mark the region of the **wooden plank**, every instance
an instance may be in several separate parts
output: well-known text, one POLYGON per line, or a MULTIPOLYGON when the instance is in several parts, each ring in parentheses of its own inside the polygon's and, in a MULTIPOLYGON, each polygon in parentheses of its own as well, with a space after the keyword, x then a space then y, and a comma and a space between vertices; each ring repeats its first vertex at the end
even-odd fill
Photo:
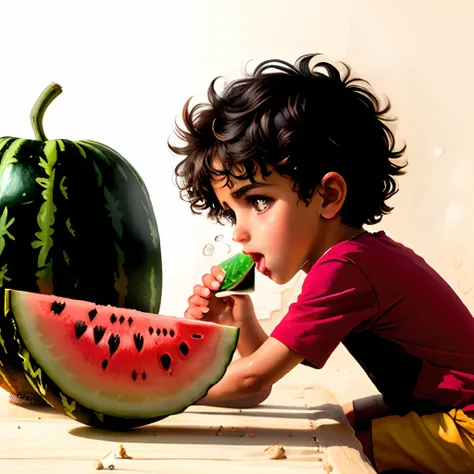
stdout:
POLYGON ((185 412, 125 433, 109 432, 88 427, 55 412, 48 407, 26 409, 9 404, 7 394, 0 389, 0 474, 48 473, 53 474, 94 472, 93 462, 118 449, 122 443, 133 459, 114 459, 115 470, 136 473, 184 472, 191 470, 195 473, 211 474, 223 471, 227 474, 291 472, 318 474, 326 474, 332 465, 332 474, 353 474, 375 472, 354 470, 354 456, 350 457, 350 470, 340 459, 338 452, 347 453, 342 446, 329 446, 334 438, 350 447, 356 441, 351 433, 343 430, 336 438, 323 429, 327 424, 332 431, 340 422, 325 409, 332 396, 324 390, 316 390, 306 387, 306 381, 312 378, 314 370, 301 366, 276 384, 267 401, 258 407, 242 410, 200 406, 189 407, 185 412), (273 460, 268 458, 266 448, 276 443, 285 449, 286 459, 273 460), (320 446, 315 442, 315 433, 320 446))
POLYGON ((354 431, 348 422, 343 412, 341 407, 333 395, 329 391, 318 388, 307 388, 305 391, 306 401, 306 405, 312 414, 311 421, 315 434, 316 439, 322 451, 328 455, 329 462, 336 472, 355 474, 376 474, 376 472, 363 452, 361 444, 354 435, 354 431))

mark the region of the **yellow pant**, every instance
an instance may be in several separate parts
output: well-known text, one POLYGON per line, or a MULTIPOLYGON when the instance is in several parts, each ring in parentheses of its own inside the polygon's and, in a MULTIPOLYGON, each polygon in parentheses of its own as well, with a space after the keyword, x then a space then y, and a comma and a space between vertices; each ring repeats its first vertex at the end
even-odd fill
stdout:
POLYGON ((374 455, 377 470, 380 472, 391 469, 400 469, 425 474, 434 474, 474 473, 474 420, 466 415, 462 410, 454 409, 447 413, 438 413, 420 416, 413 412, 405 416, 390 416, 372 420, 372 435, 374 455))

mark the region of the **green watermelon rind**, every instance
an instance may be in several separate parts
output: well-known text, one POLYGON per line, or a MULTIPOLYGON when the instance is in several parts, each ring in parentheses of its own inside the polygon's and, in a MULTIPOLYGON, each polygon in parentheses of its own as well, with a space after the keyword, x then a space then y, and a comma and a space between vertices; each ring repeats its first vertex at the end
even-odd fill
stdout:
POLYGON ((199 378, 200 383, 195 392, 190 392, 189 388, 184 392, 185 397, 179 398, 174 394, 168 403, 160 399, 158 403, 167 407, 164 411, 153 408, 157 403, 147 405, 145 401, 141 402, 139 411, 135 401, 127 410, 123 403, 118 411, 111 400, 106 398, 102 403, 90 399, 91 391, 83 394, 68 385, 68 373, 61 369, 60 365, 52 366, 47 362, 51 360, 48 354, 41 352, 42 345, 38 344, 38 333, 33 320, 29 317, 24 305, 30 296, 35 297, 41 295, 33 295, 29 293, 7 289, 5 292, 9 315, 17 329, 19 348, 18 353, 23 362, 23 370, 28 381, 39 395, 51 405, 77 420, 96 427, 117 429, 143 425, 183 411, 189 406, 202 398, 208 393, 209 389, 221 380, 235 352, 239 335, 239 329, 227 326, 216 326, 216 330, 221 330, 221 341, 214 360, 220 361, 210 373, 208 370, 206 379, 199 378), (58 395, 62 395, 71 399, 75 404, 77 413, 85 412, 78 416, 66 409, 63 399, 58 404, 58 395))
MULTIPOLYGON (((34 140, 12 137, 0 137, 0 175, 8 176, 0 187, 0 215, 5 221, 7 233, 0 240, 0 296, 4 296, 4 287, 43 293, 48 293, 159 314, 162 294, 162 267, 160 242, 157 224, 148 190, 136 169, 121 155, 111 147, 92 140, 72 141, 67 139, 49 140, 34 140), (107 208, 108 204, 116 206, 112 211, 107 208), (120 226, 120 235, 114 230, 120 226)), ((0 387, 13 394, 28 395, 32 393, 20 363, 15 368, 16 352, 0 348, 0 387)), ((8 335, 4 334, 6 348, 10 346, 8 335)))
POLYGON ((242 282, 250 271, 254 269, 255 263, 252 258, 247 255, 242 253, 238 253, 220 263, 219 265, 225 272, 225 276, 220 288, 219 291, 226 291, 234 289, 242 282))
MULTIPOLYGON (((46 403, 56 410, 62 412, 74 420, 92 427, 106 430, 117 431, 123 431, 150 424, 161 420, 169 416, 179 414, 186 410, 187 406, 176 411, 148 418, 141 418, 125 417, 98 412, 77 402, 69 395, 61 391, 48 376, 45 372, 41 375, 38 370, 32 369, 36 362, 31 356, 27 349, 23 347, 19 353, 23 360, 29 358, 29 363, 24 369, 27 380, 36 393, 42 397, 46 403), (73 410, 68 409, 64 401, 65 397, 68 404, 74 406, 73 410), (44 394, 42 392, 43 388, 46 390, 44 394), (32 370, 36 375, 31 374, 32 370), (71 399, 69 402, 67 398, 71 399)), ((220 381, 216 380, 202 395, 199 399, 205 396, 212 387, 220 381)), ((232 360, 235 350, 229 356, 228 365, 232 360)))

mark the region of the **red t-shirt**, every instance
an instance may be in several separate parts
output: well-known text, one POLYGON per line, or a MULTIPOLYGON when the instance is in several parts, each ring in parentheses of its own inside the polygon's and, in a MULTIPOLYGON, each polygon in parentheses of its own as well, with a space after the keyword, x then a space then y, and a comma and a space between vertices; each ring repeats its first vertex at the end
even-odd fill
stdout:
POLYGON ((291 305, 287 314, 272 332, 272 336, 304 357, 309 364, 321 369, 338 344, 342 342, 364 369, 384 398, 385 402, 397 412, 406 413, 412 410, 421 414, 458 408, 474 413, 474 319, 467 308, 449 285, 419 256, 410 249, 393 240, 382 231, 375 233, 365 233, 354 239, 341 242, 329 249, 313 266, 307 276, 297 301, 291 305))

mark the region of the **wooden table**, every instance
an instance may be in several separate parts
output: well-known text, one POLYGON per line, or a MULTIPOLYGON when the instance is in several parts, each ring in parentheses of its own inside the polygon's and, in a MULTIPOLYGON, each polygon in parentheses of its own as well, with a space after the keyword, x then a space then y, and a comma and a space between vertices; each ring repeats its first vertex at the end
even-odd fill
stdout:
POLYGON ((116 452, 121 444, 134 459, 112 459, 116 471, 131 473, 158 473, 168 471, 175 473, 211 474, 215 472, 236 473, 317 473, 371 474, 375 473, 363 454, 361 448, 333 396, 328 391, 309 386, 306 381, 311 380, 311 369, 300 366, 274 386, 271 396, 259 407, 241 410, 199 406, 189 407, 185 412, 126 433, 109 432, 87 427, 53 411, 50 407, 21 408, 8 403, 8 394, 0 389, 0 474, 31 473, 81 473, 96 472, 92 462, 104 457, 109 452, 116 452), (265 449, 274 444, 278 444, 285 449, 286 459, 270 460, 265 449))

